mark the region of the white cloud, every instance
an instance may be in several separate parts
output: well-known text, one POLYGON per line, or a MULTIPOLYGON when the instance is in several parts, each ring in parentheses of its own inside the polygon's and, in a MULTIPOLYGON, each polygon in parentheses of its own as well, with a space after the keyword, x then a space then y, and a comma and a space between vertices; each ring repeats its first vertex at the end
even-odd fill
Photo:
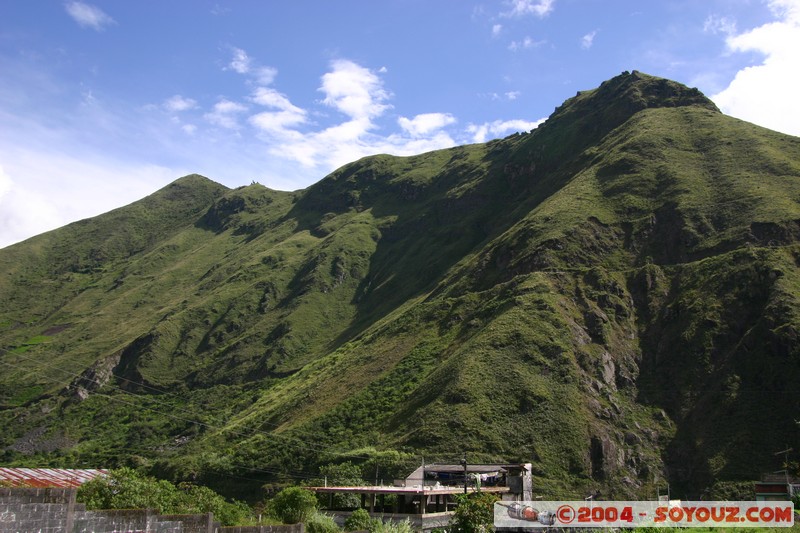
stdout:
POLYGON ((415 138, 427 136, 435 132, 448 125, 455 123, 456 119, 451 114, 445 113, 428 113, 416 115, 412 120, 405 117, 400 117, 397 122, 403 130, 410 135, 415 138))
POLYGON ((472 142, 479 143, 485 142, 491 137, 498 137, 514 132, 530 131, 543 123, 547 119, 543 118, 533 122, 522 120, 512 120, 502 121, 498 120, 480 125, 470 124, 466 131, 472 135, 472 142))
POLYGON ((512 51, 517 51, 523 49, 529 49, 537 47, 545 43, 545 40, 537 41, 526 35, 523 40, 519 41, 513 41, 509 44, 508 49, 512 51))
POLYGON ((294 137, 294 133, 286 130, 306 122, 306 111, 292 104, 286 96, 271 88, 259 87, 251 98, 254 103, 277 110, 259 113, 249 118, 250 123, 261 131, 283 136, 294 137))
POLYGON ((49 153, 44 159, 39 152, 19 151, 12 155, 7 152, 0 153, 3 164, 0 170, 0 247, 4 247, 44 232, 55 229, 73 221, 94 216, 140 199, 179 176, 174 170, 153 166, 132 166, 120 162, 102 161, 88 162, 79 157, 49 153), (124 186, 119 186, 119 176, 125 176, 124 186))
POLYGON ((204 115, 204 118, 215 125, 229 129, 237 129, 239 126, 237 116, 246 111, 247 107, 241 104, 226 99, 222 99, 214 105, 213 111, 204 115))
POLYGON ((16 243, 32 235, 56 228, 63 224, 55 207, 46 195, 21 188, 0 166, 0 248, 16 243))
POLYGON ((555 0, 511 0, 506 3, 510 6, 509 10, 500 15, 510 17, 520 17, 532 14, 542 19, 554 10, 555 0))
POLYGON ((266 86, 271 85, 274 81, 278 72, 275 68, 268 66, 260 66, 255 63, 245 50, 237 47, 231 47, 232 56, 230 61, 222 70, 231 70, 239 74, 248 75, 253 78, 259 85, 266 86))
POLYGON ((594 39, 597 33, 597 29, 591 32, 584 35, 581 39, 581 48, 589 50, 593 45, 594 39))
POLYGON ((219 16, 226 15, 231 12, 231 9, 227 7, 221 6, 219 4, 215 4, 211 10, 211 14, 215 16, 219 16))
MULTIPOLYGON (((403 116, 389 115, 392 96, 378 70, 372 70, 346 60, 334 61, 319 80, 320 99, 307 107, 298 105, 278 87, 257 84, 259 63, 248 55, 249 71, 239 84, 249 95, 246 99, 234 93, 221 95, 215 104, 202 110, 193 93, 168 94, 154 106, 132 106, 97 98, 53 114, 53 110, 22 106, 0 107, 0 137, 0 245, 6 245, 78 219, 93 216, 144 197, 182 175, 197 172, 232 187, 257 180, 275 189, 293 190, 310 185, 339 166, 379 152, 402 156, 455 146, 481 136, 483 140, 514 127, 529 129, 531 124, 489 123, 478 133, 478 126, 459 126, 455 115, 444 112, 403 116)), ((24 101, 13 96, 33 85, 63 90, 63 79, 50 78, 48 72, 36 71, 36 76, 3 88, 10 101, 24 101)), ((500 93, 501 99, 511 98, 514 93, 500 93)), ((73 91, 79 96, 82 87, 74 86, 73 91)))
POLYGON ((179 112, 197 108, 197 102, 190 98, 185 98, 180 95, 175 95, 164 101, 163 108, 170 112, 179 112))
POLYGON ((373 118, 381 115, 390 106, 382 103, 390 97, 389 93, 384 89, 382 80, 375 74, 369 70, 349 60, 337 60, 332 63, 333 70, 322 76, 322 85, 319 90, 325 94, 324 103, 355 119, 366 118, 373 118))
POLYGON ((94 6, 81 2, 73 1, 65 3, 65 8, 68 14, 82 27, 89 27, 97 31, 102 31, 108 26, 115 24, 115 20, 100 9, 94 6))
POLYGON ((251 99, 253 102, 266 107, 270 107, 282 110, 300 113, 304 113, 301 109, 291 104, 287 96, 274 89, 266 87, 260 87, 255 90, 251 99))
POLYGON ((716 34, 722 33, 726 35, 733 35, 737 32, 736 21, 724 16, 715 15, 709 15, 706 19, 704 23, 703 31, 707 33, 716 34))
POLYGON ((233 47, 232 56, 227 68, 241 74, 246 74, 250 72, 251 66, 251 60, 245 51, 242 49, 233 47))
POLYGON ((271 85, 277 75, 277 69, 270 67, 258 67, 255 71, 256 78, 260 84, 265 85, 271 85))
POLYGON ((746 67, 738 72, 726 89, 711 97, 724 113, 776 130, 793 135, 800 135, 800 106, 793 105, 800 83, 800 0, 773 0, 769 4, 777 20, 741 33, 728 36, 725 43, 732 52, 757 52, 765 56, 760 64, 746 67))
POLYGON ((516 100, 521 94, 521 92, 519 91, 510 91, 505 93, 505 97, 510 101, 516 100))
POLYGON ((494 37, 498 37, 501 33, 504 27, 500 24, 494 24, 492 27, 492 36, 494 37))

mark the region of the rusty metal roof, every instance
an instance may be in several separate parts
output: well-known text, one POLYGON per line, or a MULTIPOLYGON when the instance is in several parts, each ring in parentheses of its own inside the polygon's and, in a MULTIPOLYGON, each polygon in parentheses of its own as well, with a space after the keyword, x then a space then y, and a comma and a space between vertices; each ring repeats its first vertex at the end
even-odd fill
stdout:
POLYGON ((0 482, 13 486, 45 488, 50 487, 57 487, 64 488, 77 487, 94 478, 109 473, 105 470, 97 469, 63 469, 41 468, 8 468, 0 467, 0 482))

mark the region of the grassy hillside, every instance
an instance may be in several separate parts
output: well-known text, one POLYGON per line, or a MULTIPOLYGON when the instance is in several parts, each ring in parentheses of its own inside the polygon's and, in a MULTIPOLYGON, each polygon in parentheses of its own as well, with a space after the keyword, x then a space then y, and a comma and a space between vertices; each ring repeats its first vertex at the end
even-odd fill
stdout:
POLYGON ((698 90, 636 72, 623 74, 568 100, 537 130, 500 140, 408 157, 374 156, 347 165, 306 190, 288 194, 256 185, 230 190, 200 176, 189 176, 132 205, 0 250, 0 444, 5 462, 17 464, 134 464, 177 479, 201 479, 233 493, 270 481, 307 479, 329 462, 355 461, 369 475, 391 480, 422 460, 453 460, 467 451, 472 461, 533 461, 536 490, 549 497, 579 497, 597 488, 614 497, 648 497, 667 480, 679 495, 719 494, 778 467, 772 453, 799 439, 800 327, 800 140, 724 116, 698 90))

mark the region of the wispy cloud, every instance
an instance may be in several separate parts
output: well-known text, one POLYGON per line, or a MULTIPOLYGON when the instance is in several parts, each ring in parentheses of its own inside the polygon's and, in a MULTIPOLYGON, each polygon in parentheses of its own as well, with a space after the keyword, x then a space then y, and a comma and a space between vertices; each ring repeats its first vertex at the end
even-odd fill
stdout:
POLYGON ((716 15, 709 15, 706 19, 704 23, 703 31, 707 33, 716 34, 734 35, 737 32, 736 21, 727 17, 716 15))
POLYGON ((256 67, 253 73, 256 79, 260 84, 265 85, 271 85, 277 75, 277 69, 270 67, 256 67))
POLYGON ((411 119, 404 117, 398 118, 398 123, 403 130, 410 135, 415 138, 427 136, 436 131, 440 130, 444 127, 453 124, 458 121, 450 113, 427 113, 417 115, 411 119))
POLYGON ((246 74, 250 72, 251 64, 251 60, 245 51, 242 49, 234 47, 232 51, 232 57, 227 67, 229 69, 241 74, 246 74))
POLYGON ((224 98, 215 104, 212 111, 204 115, 204 118, 214 125, 229 129, 239 129, 238 116, 247 111, 247 107, 241 104, 224 98))
POLYGON ((227 15, 232 10, 228 7, 218 5, 220 4, 215 4, 210 11, 212 15, 217 16, 227 15))
POLYGON ((533 39, 529 36, 525 36, 522 40, 518 41, 513 41, 509 44, 508 49, 515 52, 520 50, 527 49, 535 48, 542 45, 546 43, 546 40, 537 41, 533 39))
POLYGON ((197 102, 190 98, 186 98, 180 95, 174 95, 163 102, 162 107, 171 113, 180 112, 189 110, 197 107, 197 102))
POLYGON ((503 28, 502 24, 494 24, 492 27, 492 36, 496 38, 497 37, 502 33, 503 28))
MULTIPOLYGON (((323 104, 345 116, 342 121, 320 129, 308 129, 311 112, 292 104, 287 96, 271 88, 260 88, 251 97, 252 102, 271 108, 270 110, 252 115, 248 120, 265 138, 269 151, 273 156, 298 163, 305 168, 329 172, 342 165, 368 155, 379 153, 407 155, 454 146, 460 142, 470 142, 510 132, 517 128, 522 130, 531 129, 538 123, 523 121, 498 121, 478 126, 471 125, 460 131, 454 126, 459 122, 454 115, 444 112, 423 113, 410 117, 397 117, 398 132, 378 133, 383 128, 378 121, 393 107, 388 101, 394 96, 385 87, 379 74, 385 70, 373 71, 350 60, 340 59, 331 62, 329 71, 321 76, 321 85, 318 90, 324 94, 323 104)), ((505 97, 512 100, 518 96, 519 92, 507 92, 505 97)))
MULTIPOLYGON (((520 121, 496 121, 478 125, 460 125, 457 115, 443 111, 404 115, 393 113, 394 97, 384 81, 385 68, 371 69, 347 59, 334 60, 319 76, 319 98, 302 105, 280 89, 276 70, 261 66, 245 50, 232 56, 248 62, 239 86, 211 101, 187 91, 166 96, 152 105, 134 107, 93 97, 53 117, 48 110, 13 108, 0 110, 0 123, 10 126, 0 131, 0 247, 81 218, 90 217, 141 198, 182 175, 195 171, 233 187, 255 179, 276 189, 293 190, 310 185, 338 167, 365 156, 383 153, 404 156, 481 140, 515 131, 531 129, 535 123, 520 121), (126 176, 126 187, 118 187, 119 175, 126 176), (58 189, 58 196, 43 193, 58 189)), ((52 86, 54 92, 65 87, 37 70, 35 86, 52 86)), ((518 92, 510 91, 500 95, 501 99, 517 98, 518 92)), ((75 86, 71 90, 79 96, 83 87, 75 86)), ((21 92, 32 84, 16 84, 21 92)), ((222 68, 233 70, 226 59, 222 68)))
POLYGON ((88 27, 98 31, 102 31, 108 26, 115 24, 115 20, 104 12, 98 7, 81 2, 75 1, 65 3, 65 8, 68 14, 82 27, 88 27))
POLYGON ((507 4, 511 7, 500 16, 511 17, 521 17, 529 15, 534 15, 540 18, 544 18, 552 12, 555 4, 555 0, 510 0, 507 4))
POLYGON ((295 133, 289 129, 307 122, 307 112, 291 103, 287 96, 271 88, 259 87, 252 96, 252 101, 262 106, 269 107, 270 111, 261 112, 249 118, 249 122, 259 130, 284 139, 295 137, 295 133))
POLYGON ((472 136, 472 142, 479 143, 486 142, 490 137, 492 138, 520 131, 528 131, 534 129, 547 119, 543 118, 534 122, 523 120, 512 120, 502 121, 498 120, 478 125, 472 124, 468 126, 467 130, 472 136))
POLYGON ((790 105, 795 100, 800 84, 800 2, 796 0, 774 0, 768 3, 775 17, 774 21, 741 33, 736 33, 726 36, 727 48, 732 52, 755 52, 764 55, 761 64, 744 68, 738 72, 729 86, 712 98, 725 113, 746 120, 758 123, 778 131, 800 136, 800 106, 790 105))
POLYGON ((233 71, 237 73, 251 77, 254 81, 260 85, 267 86, 273 83, 278 73, 277 69, 269 66, 263 66, 259 65, 249 56, 245 50, 237 47, 231 47, 231 59, 223 69, 233 71))
POLYGON ((584 35, 581 39, 581 48, 588 50, 593 46, 594 40, 597 34, 597 29, 591 32, 584 35))

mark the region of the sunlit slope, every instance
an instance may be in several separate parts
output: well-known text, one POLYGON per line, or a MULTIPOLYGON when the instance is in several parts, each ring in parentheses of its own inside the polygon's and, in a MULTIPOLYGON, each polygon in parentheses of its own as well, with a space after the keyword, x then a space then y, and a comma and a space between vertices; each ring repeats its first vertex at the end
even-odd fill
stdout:
POLYGON ((237 474, 253 482, 317 474, 317 465, 350 459, 391 478, 425 457, 451 460, 467 451, 474 460, 532 460, 540 492, 573 497, 601 487, 606 495, 647 496, 659 479, 695 497, 708 486, 718 495, 774 466, 773 452, 798 438, 800 355, 798 348, 800 141, 723 115, 697 90, 639 73, 624 74, 567 101, 537 130, 500 140, 408 157, 374 156, 346 165, 307 190, 284 194, 255 184, 230 191, 202 177, 187 177, 135 205, 0 250, 0 358, 0 442, 10 463, 135 463, 181 478, 199 477, 232 489, 237 474))

